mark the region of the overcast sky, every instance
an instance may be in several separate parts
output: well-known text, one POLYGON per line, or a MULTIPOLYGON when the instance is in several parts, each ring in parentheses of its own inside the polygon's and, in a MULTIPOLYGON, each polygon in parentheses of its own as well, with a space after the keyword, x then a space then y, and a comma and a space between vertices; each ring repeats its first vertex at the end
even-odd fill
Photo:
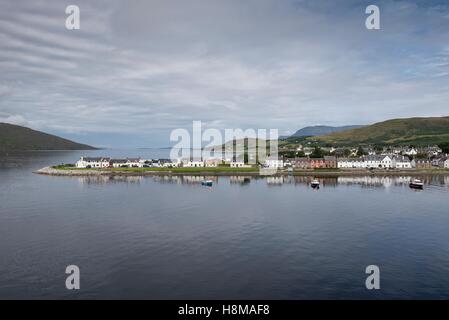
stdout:
POLYGON ((291 133, 304 126, 320 124, 333 125, 366 124, 398 117, 449 115, 449 1, 413 0, 406 1, 306 0, 214 0, 77 1, 1 0, 0 5, 0 122, 19 124, 99 146, 128 146, 147 147, 169 146, 169 132, 175 128, 192 128, 192 120, 200 120, 210 128, 278 128, 281 135, 291 133), (71 4, 79 5, 81 13, 81 30, 65 29, 65 7, 71 4), (380 7, 381 31, 365 29, 365 9, 371 3, 380 7))

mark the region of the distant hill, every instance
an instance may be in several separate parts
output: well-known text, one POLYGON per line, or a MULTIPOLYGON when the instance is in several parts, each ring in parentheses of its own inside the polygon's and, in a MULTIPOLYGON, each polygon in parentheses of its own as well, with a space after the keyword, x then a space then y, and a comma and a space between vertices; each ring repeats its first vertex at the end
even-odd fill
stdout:
POLYGON ((360 128, 349 130, 342 132, 338 132, 312 138, 321 142, 337 145, 381 144, 390 145, 430 145, 439 144, 445 142, 449 142, 449 117, 417 117, 415 118, 397 119, 389 120, 360 128))
POLYGON ((52 135, 20 126, 4 123, 0 123, 0 151, 19 150, 91 150, 97 148, 87 145, 78 143, 52 135))
POLYGON ((340 126, 336 127, 330 126, 310 126, 300 129, 294 133, 291 137, 315 136, 317 136, 326 135, 331 133, 354 129, 364 127, 361 125, 349 125, 347 126, 340 126))

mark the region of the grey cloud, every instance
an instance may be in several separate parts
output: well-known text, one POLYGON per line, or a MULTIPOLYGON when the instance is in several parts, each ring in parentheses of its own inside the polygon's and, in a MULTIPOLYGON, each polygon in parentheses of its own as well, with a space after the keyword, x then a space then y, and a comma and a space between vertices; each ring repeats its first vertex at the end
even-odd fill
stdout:
POLYGON ((119 134, 135 136, 138 141, 145 131, 143 142, 167 146, 170 128, 191 127, 191 120, 202 120, 206 125, 220 128, 233 127, 278 128, 282 131, 295 131, 298 127, 320 123, 337 125, 367 123, 393 117, 444 115, 449 92, 448 7, 441 2, 380 1, 382 31, 367 31, 364 27, 364 2, 251 0, 247 1, 192 0, 188 1, 78 1, 81 11, 81 31, 66 31, 64 25, 66 3, 58 1, 11 1, 0 3, 0 121, 23 121, 34 128, 64 134, 119 134))

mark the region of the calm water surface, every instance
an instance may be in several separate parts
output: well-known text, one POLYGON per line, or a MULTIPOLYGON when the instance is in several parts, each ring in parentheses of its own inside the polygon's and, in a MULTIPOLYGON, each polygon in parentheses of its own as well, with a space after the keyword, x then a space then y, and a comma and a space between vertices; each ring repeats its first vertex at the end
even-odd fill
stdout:
POLYGON ((409 177, 344 177, 321 180, 323 186, 317 191, 309 187, 310 178, 296 177, 254 179, 234 177, 217 177, 212 188, 202 187, 199 183, 204 177, 126 177, 116 178, 58 177, 35 175, 30 171, 52 164, 74 162, 81 154, 119 156, 163 157, 167 155, 167 150, 104 150, 89 152, 56 152, 14 153, 0 156, 0 298, 72 298, 223 299, 386 298, 449 298, 449 178, 444 176, 424 177, 426 185, 423 191, 410 190, 407 184, 409 177), (81 268, 81 291, 65 290, 65 267, 72 263, 81 268), (372 263, 381 268, 381 291, 365 290, 365 267, 372 263))

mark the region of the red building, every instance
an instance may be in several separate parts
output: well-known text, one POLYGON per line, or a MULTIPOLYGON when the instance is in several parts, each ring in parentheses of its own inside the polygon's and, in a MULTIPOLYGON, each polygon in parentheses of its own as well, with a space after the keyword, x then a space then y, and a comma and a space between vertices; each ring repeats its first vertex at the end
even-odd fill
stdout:
POLYGON ((310 165, 312 169, 326 168, 326 164, 324 158, 311 158, 310 161, 310 165))
POLYGON ((325 167, 328 168, 337 168, 337 158, 334 156, 324 156, 325 167))

